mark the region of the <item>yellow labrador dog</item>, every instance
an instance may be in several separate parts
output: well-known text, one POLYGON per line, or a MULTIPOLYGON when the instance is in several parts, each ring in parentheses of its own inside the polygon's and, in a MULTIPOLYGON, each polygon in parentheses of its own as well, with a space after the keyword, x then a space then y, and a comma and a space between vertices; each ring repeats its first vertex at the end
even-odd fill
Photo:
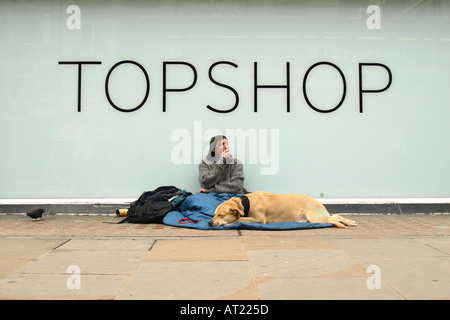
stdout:
POLYGON ((330 223, 339 228, 346 228, 346 225, 351 226, 357 226, 357 221, 346 219, 336 214, 330 216, 326 208, 319 202, 313 198, 305 195, 289 194, 275 194, 263 191, 259 191, 239 197, 234 197, 220 204, 216 209, 213 218, 209 221, 209 225, 213 227, 217 227, 238 222, 242 222, 259 223, 264 224, 278 222, 298 222, 325 223, 330 223))

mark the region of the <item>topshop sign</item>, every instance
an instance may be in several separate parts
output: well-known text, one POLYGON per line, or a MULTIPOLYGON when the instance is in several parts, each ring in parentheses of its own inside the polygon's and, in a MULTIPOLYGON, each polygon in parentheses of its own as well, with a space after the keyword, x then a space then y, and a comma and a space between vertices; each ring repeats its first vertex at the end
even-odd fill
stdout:
MULTIPOLYGON (((110 106, 121 112, 134 112, 142 108, 145 104, 151 92, 151 84, 149 75, 146 69, 138 62, 130 60, 124 60, 118 62, 111 67, 108 72, 105 79, 105 94, 110 106), (140 103, 132 108, 125 108, 117 104, 111 97, 111 92, 109 86, 109 82, 111 77, 117 69, 128 64, 136 65, 141 71, 145 78, 145 93, 140 103)), ((347 91, 347 83, 345 75, 342 69, 337 65, 327 61, 321 61, 309 66, 303 77, 302 85, 298 88, 303 93, 303 97, 307 105, 315 111, 321 113, 330 113, 335 111, 341 107, 346 99, 347 91), (340 100, 326 108, 316 106, 310 101, 308 90, 308 77, 318 66, 323 66, 329 68, 339 74, 342 87, 342 92, 340 100)), ((162 88, 162 112, 168 112, 168 97, 172 94, 189 91, 196 85, 198 81, 205 81, 206 79, 199 78, 196 67, 191 63, 184 61, 163 61, 162 88), (190 85, 183 87, 171 87, 169 84, 168 72, 172 66, 183 67, 188 69, 192 73, 190 85)), ((392 81, 392 73, 389 67, 381 63, 372 62, 368 63, 358 63, 358 72, 359 112, 363 114, 364 108, 364 95, 369 94, 382 93, 390 88, 392 81), (366 88, 363 82, 363 77, 364 73, 367 68, 381 68, 387 73, 388 79, 387 83, 383 84, 378 88, 366 88)), ((285 74, 286 78, 285 83, 279 84, 262 84, 259 82, 258 73, 265 71, 259 69, 258 62, 253 62, 253 111, 258 113, 258 94, 263 90, 282 90, 286 92, 286 99, 285 104, 287 112, 290 112, 291 104, 291 92, 297 88, 291 83, 291 66, 290 62, 286 62, 285 74)), ((210 65, 208 72, 208 80, 217 86, 232 92, 234 96, 234 104, 224 109, 217 109, 212 105, 213 101, 204 107, 212 112, 219 113, 232 113, 239 105, 240 100, 238 91, 233 87, 233 83, 225 83, 217 81, 213 74, 213 69, 224 66, 228 68, 238 68, 239 65, 230 61, 218 61, 210 65)), ((77 67, 77 111, 82 112, 82 71, 84 67, 93 66, 102 64, 102 61, 59 61, 59 65, 73 65, 77 67)))

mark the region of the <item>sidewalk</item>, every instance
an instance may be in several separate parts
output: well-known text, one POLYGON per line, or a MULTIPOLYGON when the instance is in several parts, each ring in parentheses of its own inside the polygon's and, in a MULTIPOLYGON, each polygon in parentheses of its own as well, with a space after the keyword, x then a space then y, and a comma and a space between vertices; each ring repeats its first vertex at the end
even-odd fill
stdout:
POLYGON ((450 299, 450 215, 359 215, 345 216, 357 221, 360 227, 344 229, 333 228, 287 231, 222 230, 208 231, 171 227, 159 224, 115 224, 122 219, 114 216, 49 215, 37 223, 22 215, 0 215, 0 299, 164 299, 211 300, 220 299, 257 300, 280 299, 450 299))

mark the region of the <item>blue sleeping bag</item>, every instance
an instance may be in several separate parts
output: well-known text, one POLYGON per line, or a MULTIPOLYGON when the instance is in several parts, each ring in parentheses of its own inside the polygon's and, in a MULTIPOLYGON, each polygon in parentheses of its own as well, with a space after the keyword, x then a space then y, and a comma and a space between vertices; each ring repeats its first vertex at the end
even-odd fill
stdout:
POLYGON ((243 194, 213 193, 197 193, 186 198, 180 208, 180 211, 171 211, 164 217, 163 222, 164 224, 172 226, 208 230, 218 230, 222 229, 226 230, 233 229, 273 230, 286 230, 307 229, 332 227, 333 225, 329 224, 302 222, 282 222, 265 224, 253 223, 245 223, 239 222, 219 227, 213 227, 209 226, 208 222, 214 215, 215 209, 223 202, 235 196, 239 196, 243 194))

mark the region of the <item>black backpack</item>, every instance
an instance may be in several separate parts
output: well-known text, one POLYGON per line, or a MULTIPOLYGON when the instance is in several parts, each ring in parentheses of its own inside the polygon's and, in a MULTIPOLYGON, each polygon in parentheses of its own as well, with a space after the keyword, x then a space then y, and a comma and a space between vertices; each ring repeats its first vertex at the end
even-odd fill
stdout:
POLYGON ((174 207, 171 202, 157 202, 149 200, 142 205, 132 208, 128 210, 126 218, 119 222, 119 224, 124 223, 143 223, 141 224, 150 223, 161 223, 163 219, 167 213, 174 210, 174 207))
POLYGON ((162 223, 163 219, 168 212, 175 210, 182 204, 186 197, 192 194, 191 193, 173 186, 163 186, 151 191, 144 192, 136 201, 131 203, 127 213, 127 217, 118 223, 140 223, 144 224, 153 223, 162 223))

